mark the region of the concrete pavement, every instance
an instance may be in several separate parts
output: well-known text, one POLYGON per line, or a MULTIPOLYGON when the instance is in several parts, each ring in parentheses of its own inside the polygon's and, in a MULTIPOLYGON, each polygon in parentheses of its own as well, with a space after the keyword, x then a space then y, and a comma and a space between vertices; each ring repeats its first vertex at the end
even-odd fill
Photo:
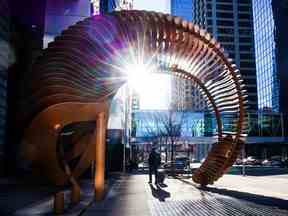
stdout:
POLYGON ((226 175, 222 178, 221 178, 210 187, 214 188, 230 190, 246 193, 269 197, 279 198, 288 201, 288 185, 287 187, 288 179, 288 174, 283 175, 260 176, 250 176, 230 175, 226 175))
MULTIPOLYGON (((88 216, 92 215, 111 216, 182 216, 195 215, 202 216, 210 215, 223 216, 227 215, 250 216, 279 216, 288 215, 288 186, 287 188, 288 175, 258 176, 253 176, 226 175, 214 184, 206 188, 199 188, 196 184, 192 182, 191 177, 182 177, 178 179, 166 178, 165 185, 157 186, 153 184, 148 184, 148 175, 137 173, 130 175, 125 175, 117 174, 109 179, 109 191, 104 201, 95 203, 94 198, 94 190, 90 180, 83 180, 81 201, 79 205, 73 206, 66 208, 64 215, 77 215, 88 216)), ((45 185, 21 182, 16 180, 0 180, 0 215, 19 215, 23 216, 38 215, 54 215, 52 209, 53 209, 52 194, 51 190, 45 185)), ((69 191, 66 194, 66 205, 69 205, 69 191)))
MULTIPOLYGON (((99 203, 93 202, 82 215, 88 216, 92 215, 111 216, 191 216, 197 215, 200 216, 213 215, 222 216, 226 215, 251 216, 284 216, 288 216, 288 201, 285 199, 286 191, 279 190, 272 194, 273 188, 266 194, 264 189, 256 191, 252 191, 253 186, 256 188, 257 182, 252 179, 237 179, 228 175, 225 176, 222 181, 208 188, 201 189, 189 179, 166 179, 165 184, 160 187, 148 184, 148 179, 147 175, 141 175, 131 175, 123 176, 115 182, 105 200, 99 203), (245 190, 245 182, 254 182, 249 184, 245 190), (238 184, 243 185, 235 190, 234 187, 238 184), (252 193, 257 191, 257 194, 252 193)), ((265 179, 258 179, 262 184, 258 184, 258 187, 265 187, 265 179)), ((285 187, 282 179, 278 181, 285 187)))
MULTIPOLYGON (((0 179, 0 216, 12 215, 23 216, 38 216, 43 215, 47 216, 51 215, 55 215, 53 211, 53 196, 55 192, 55 187, 49 186, 44 183, 40 183, 36 181, 29 181, 21 179, 9 179, 0 179)), ((65 198, 65 206, 64 215, 79 215, 85 206, 86 207, 94 198, 94 189, 92 184, 90 180, 82 180, 81 183, 81 199, 79 204, 72 205, 70 201, 70 189, 64 190, 65 198)))

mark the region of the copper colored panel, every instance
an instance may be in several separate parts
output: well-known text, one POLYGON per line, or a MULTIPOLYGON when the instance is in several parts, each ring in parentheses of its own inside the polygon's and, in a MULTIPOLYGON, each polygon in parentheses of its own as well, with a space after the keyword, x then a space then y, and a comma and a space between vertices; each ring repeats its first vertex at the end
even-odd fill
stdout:
POLYGON ((67 161, 80 156, 78 166, 72 170, 67 166, 69 162, 60 158, 56 148, 61 129, 69 124, 77 122, 96 121, 98 114, 109 110, 109 101, 126 80, 126 64, 145 64, 154 68, 168 71, 172 74, 189 80, 201 90, 207 100, 210 109, 217 119, 217 131, 218 141, 210 152, 206 160, 193 176, 194 181, 203 185, 212 183, 222 176, 235 161, 244 143, 245 133, 244 122, 246 97, 241 75, 221 45, 208 33, 197 26, 178 17, 160 13, 143 11, 122 11, 104 15, 91 17, 79 22, 65 30, 48 47, 40 58, 35 63, 31 72, 23 82, 22 100, 20 101, 19 124, 26 128, 23 140, 23 154, 36 165, 45 171, 45 175, 55 184, 64 184, 80 175, 87 167, 95 156, 88 153, 95 148, 94 132, 87 132, 83 138, 74 143, 75 149, 65 156, 67 161), (226 113, 233 114, 235 125, 228 130, 223 131, 221 116, 226 113), (85 151, 83 146, 87 146, 85 151))

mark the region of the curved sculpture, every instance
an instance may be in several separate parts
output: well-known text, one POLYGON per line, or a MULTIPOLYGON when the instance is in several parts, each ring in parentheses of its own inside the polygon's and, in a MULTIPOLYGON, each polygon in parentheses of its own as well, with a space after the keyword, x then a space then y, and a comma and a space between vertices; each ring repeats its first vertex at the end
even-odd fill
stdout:
POLYGON ((199 88, 207 100, 210 110, 216 115, 218 141, 211 150, 206 160, 193 176, 194 181, 201 184, 211 184, 220 177, 234 162, 241 149, 245 135, 244 126, 244 112, 245 96, 241 76, 235 65, 221 46, 211 35, 197 26, 180 18, 160 13, 141 11, 121 11, 105 15, 88 18, 68 28, 48 46, 44 53, 34 65, 31 73, 27 77, 21 104, 22 114, 22 122, 26 127, 25 134, 23 138, 23 154, 41 169, 45 168, 45 173, 53 183, 61 185, 80 175, 89 165, 96 155, 96 163, 101 163, 103 148, 95 151, 95 142, 104 142, 98 134, 107 119, 107 115, 109 108, 109 102, 122 84, 126 82, 126 69, 129 64, 137 65, 141 64, 152 70, 166 70, 177 76, 190 80, 193 84, 199 88), (70 151, 65 153, 59 142, 63 129, 72 123, 98 121, 92 130, 83 131, 76 134, 70 143, 71 147, 70 151), (221 115, 226 113, 234 114, 233 126, 226 132, 221 119, 221 115), (68 162, 78 157, 78 165, 71 168, 68 162), (102 115, 102 121, 98 119, 97 115, 102 115))

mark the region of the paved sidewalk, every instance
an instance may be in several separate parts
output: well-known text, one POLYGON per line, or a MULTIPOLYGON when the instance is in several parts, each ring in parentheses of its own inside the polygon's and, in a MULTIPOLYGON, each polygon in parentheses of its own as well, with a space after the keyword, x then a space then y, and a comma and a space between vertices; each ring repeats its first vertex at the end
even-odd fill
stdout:
MULTIPOLYGON (((12 215, 21 216, 38 216, 43 215, 47 216, 51 215, 55 215, 53 212, 53 195, 55 191, 52 186, 47 186, 47 184, 13 178, 9 179, 5 179, 1 178, 0 181, 0 216, 12 215)), ((90 180, 81 180, 81 198, 80 203, 75 205, 71 205, 70 198, 70 190, 64 190, 65 196, 65 206, 64 215, 79 215, 82 210, 94 199, 94 189, 92 184, 90 180)))
POLYGON ((53 192, 52 193, 51 189, 44 185, 38 184, 31 182, 13 178, 5 179, 1 178, 0 181, 0 216, 12 215, 18 210, 37 203, 47 201, 47 198, 51 197, 53 192))
POLYGON ((216 182, 211 187, 233 191, 243 192, 262 196, 271 197, 282 199, 288 201, 288 175, 286 174, 284 175, 259 176, 252 176, 230 175, 226 175, 221 178, 216 182))
MULTIPOLYGON (((95 215, 108 216, 188 216, 203 216, 210 215, 223 216, 227 215, 240 216, 288 216, 288 204, 287 200, 277 197, 272 197, 256 194, 226 189, 217 188, 216 184, 203 190, 199 188, 189 179, 165 179, 166 187, 157 187, 147 183, 147 175, 128 175, 122 177, 115 182, 105 200, 99 203, 94 202, 82 215, 85 216, 95 215)), ((228 178, 226 181, 229 182, 228 178)))

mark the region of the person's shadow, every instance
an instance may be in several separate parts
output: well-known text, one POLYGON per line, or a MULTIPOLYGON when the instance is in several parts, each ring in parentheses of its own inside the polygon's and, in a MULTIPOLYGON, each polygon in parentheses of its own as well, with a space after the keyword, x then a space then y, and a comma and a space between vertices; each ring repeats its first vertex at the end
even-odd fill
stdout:
POLYGON ((170 193, 164 190, 158 185, 157 184, 155 188, 153 184, 150 184, 151 191, 153 196, 154 197, 158 199, 160 200, 158 201, 165 202, 165 199, 171 196, 170 193))

